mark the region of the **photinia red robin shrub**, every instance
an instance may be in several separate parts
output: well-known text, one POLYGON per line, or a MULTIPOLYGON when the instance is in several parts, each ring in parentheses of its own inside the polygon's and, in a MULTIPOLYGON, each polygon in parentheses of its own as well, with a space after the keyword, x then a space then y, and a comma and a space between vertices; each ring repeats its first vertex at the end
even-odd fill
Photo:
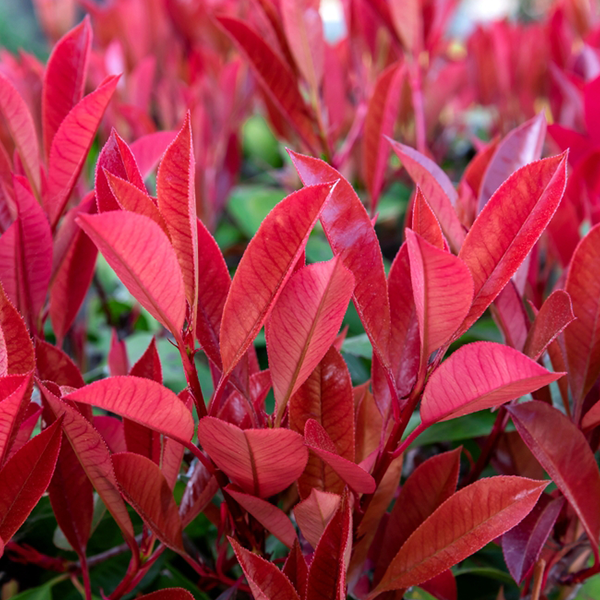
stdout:
MULTIPOLYGON (((578 3, 558 3, 531 37, 554 49, 535 63, 536 77, 524 82, 521 58, 506 50, 497 73, 485 48, 530 38, 524 26, 502 23, 471 35, 469 56, 454 60, 443 35, 452 3, 350 2, 347 7, 348 35, 337 47, 325 41, 317 5, 299 0, 259 0, 252 10, 236 2, 192 5, 140 1, 89 7, 100 41, 92 47, 92 23, 87 17, 58 40, 45 67, 27 55, 3 60, 0 78, 0 538, 2 598, 96 598, 309 600, 355 598, 563 598, 600 571, 600 473, 595 455, 600 445, 600 213, 595 172, 599 126, 594 113, 600 94, 590 59, 598 34, 582 24, 578 3), (276 135, 292 146, 277 177, 283 191, 247 243, 223 253, 220 223, 229 193, 243 170, 238 140, 250 97, 261 102, 276 135), (439 126, 448 134, 474 100, 497 104, 499 136, 475 144, 457 185, 439 164, 449 148, 434 142, 439 126), (380 217, 398 181, 410 185, 399 247, 382 253, 380 217), (162 24, 142 38, 120 27, 137 9, 152 7, 162 24), (435 87, 443 84, 460 116, 444 124, 435 87), (130 365, 131 340, 140 329, 154 334, 130 365), (549 130, 558 155, 546 143, 546 113, 558 115, 549 130), (158 42, 174 44, 170 52, 146 53, 158 42), (506 85, 513 78, 521 93, 513 103, 506 85), (166 379, 173 369, 185 377, 185 387, 166 379), (123 77, 106 72, 115 60, 123 67, 123 77), (588 46, 580 52, 572 40, 585 34, 588 46), (315 239, 328 249, 315 261, 315 239), (458 73, 465 91, 448 83, 458 73), (547 113, 531 108, 542 97, 547 113), (109 291, 101 279, 108 274, 115 286, 109 291), (368 210, 356 191, 366 193, 368 210)), ((47 6, 43 22, 53 37, 63 25, 47 6)))

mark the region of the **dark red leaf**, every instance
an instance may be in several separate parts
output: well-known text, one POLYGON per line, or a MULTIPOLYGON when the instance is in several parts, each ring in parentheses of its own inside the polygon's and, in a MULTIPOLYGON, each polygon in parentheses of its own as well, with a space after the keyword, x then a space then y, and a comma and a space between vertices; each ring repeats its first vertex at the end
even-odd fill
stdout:
POLYGON ((0 376, 29 373, 35 369, 35 358, 33 345, 23 319, 8 299, 0 284, 0 376))
POLYGON ((7 378, 0 382, 0 387, 4 393, 0 397, 0 468, 6 460, 24 417, 31 398, 32 390, 32 376, 30 372, 29 374, 23 376, 18 379, 13 377, 7 378))

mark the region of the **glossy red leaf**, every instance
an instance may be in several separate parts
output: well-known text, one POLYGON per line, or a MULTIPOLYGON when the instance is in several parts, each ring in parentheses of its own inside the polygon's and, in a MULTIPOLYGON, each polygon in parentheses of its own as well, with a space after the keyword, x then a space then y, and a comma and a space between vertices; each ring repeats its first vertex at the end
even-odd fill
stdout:
POLYGON ((58 421, 33 438, 6 463, 0 472, 0 538, 9 541, 26 519, 48 487, 54 471, 60 448, 61 438, 61 423, 58 421))
POLYGON ((118 77, 110 76, 96 90, 83 98, 68 114, 62 122, 54 137, 50 151, 47 188, 44 203, 51 225, 55 227, 64 209, 82 168, 103 115, 110 101, 118 83, 118 77))
POLYGON ((421 341, 421 369, 425 367, 431 353, 446 343, 463 321, 470 309, 473 296, 473 282, 468 268, 460 259, 449 253, 434 247, 413 231, 407 228, 406 232, 412 287, 421 341))
POLYGON ((563 196, 566 183, 566 154, 533 162, 518 170, 505 181, 487 203, 473 224, 458 255, 469 266, 474 282, 474 301, 468 316, 460 329, 460 333, 466 331, 483 313, 508 282, 535 244, 554 214, 563 196))
POLYGON ((277 107, 283 117, 291 125, 302 140, 312 152, 318 152, 320 145, 317 137, 313 129, 313 119, 299 91, 297 82, 293 73, 264 39, 242 21, 229 17, 218 17, 217 21, 233 39, 245 56, 263 90, 277 107))
POLYGON ((80 215, 77 221, 85 232, 101 251, 109 264, 132 294, 153 316, 176 336, 180 335, 185 315, 185 297, 183 279, 176 255, 167 237, 157 224, 147 217, 133 213, 116 211, 95 215, 80 215))
POLYGON ((42 92, 42 120, 44 145, 47 157, 49 155, 52 141, 62 122, 69 112, 83 97, 92 39, 92 29, 87 15, 82 22, 67 33, 56 43, 48 60, 45 71, 42 92))
POLYGON ((293 548, 294 542, 297 538, 295 529, 289 518, 281 509, 265 500, 242 492, 236 489, 229 484, 224 490, 229 494, 237 501, 239 505, 263 525, 263 527, 289 548, 293 548))
POLYGON ((23 319, 8 299, 0 284, 0 377, 7 375, 31 373, 35 368, 35 358, 33 345, 23 319))
POLYGON ((405 67, 399 63, 394 63, 382 72, 377 80, 368 105, 364 128, 363 151, 364 174, 367 188, 371 198, 371 213, 375 212, 383 182, 390 151, 389 142, 384 138, 393 136, 394 125, 398 117, 398 112, 405 72, 405 67))
POLYGON ((436 216, 453 252, 458 252, 465 238, 464 230, 455 211, 458 195, 447 175, 430 159, 408 146, 390 140, 393 149, 409 174, 414 183, 419 186, 436 216))
POLYGON ((536 317, 528 334, 524 347, 523 352, 535 360, 539 359, 549 344, 553 342, 560 333, 575 320, 571 299, 568 293, 562 290, 555 290, 545 301, 536 317))
POLYGON ((258 333, 289 277, 328 198, 333 188, 330 184, 307 187, 286 197, 267 216, 247 248, 240 262, 232 282, 223 311, 220 334, 220 345, 224 374, 229 374, 242 357, 258 333))
POLYGON ((53 477, 48 488, 51 506, 59 526, 70 544, 80 557, 85 555, 86 548, 91 532, 94 505, 93 488, 73 449, 69 443, 62 443, 53 477))
POLYGON ((156 382, 149 379, 130 376, 123 377, 112 377, 97 381, 67 395, 65 399, 95 406, 113 412, 159 432, 185 445, 189 444, 194 432, 194 422, 191 414, 184 404, 173 392, 156 382))
POLYGON ((191 326, 194 333, 197 309, 198 269, 198 240, 196 220, 196 203, 194 181, 195 163, 192 144, 191 117, 188 112, 182 128, 175 139, 166 150, 158 169, 157 184, 158 207, 165 220, 170 236, 183 276, 186 297, 191 309, 192 321, 191 326))
MULTIPOLYGON (((351 378, 344 360, 340 353, 332 347, 297 392, 291 397, 289 405, 289 428, 303 435, 307 419, 314 419, 321 424, 333 442, 337 454, 353 463, 355 459, 355 440, 354 403, 351 378)), ((315 454, 311 454, 304 472, 298 481, 298 486, 301 497, 308 497, 312 488, 341 493, 345 484, 336 473, 315 454)))
POLYGON ((180 512, 183 525, 184 528, 199 514, 204 510, 219 489, 219 485, 215 476, 207 470, 205 466, 198 462, 194 467, 193 471, 187 483, 180 505, 180 512))
POLYGON ((306 597, 312 600, 344 600, 347 594, 346 585, 346 575, 352 549, 352 512, 348 500, 346 498, 328 524, 316 547, 310 567, 308 576, 306 597))
POLYGON ((441 505, 455 493, 459 475, 461 447, 457 449, 431 457, 416 468, 403 485, 387 522, 384 540, 378 560, 375 581, 379 580, 392 559, 415 530, 441 505))
POLYGON ((113 463, 117 480, 124 496, 142 518, 146 524, 166 546, 178 552, 183 553, 182 525, 177 506, 170 487, 158 466, 149 459, 134 453, 124 452, 112 455, 113 463))
POLYGON ((380 593, 388 590, 403 589, 424 582, 441 573, 469 556, 520 522, 533 508, 547 483, 518 477, 500 476, 480 480, 454 494, 417 528, 393 559, 382 580, 369 598, 374 598, 380 593))
POLYGON ((533 401, 507 408, 521 437, 577 513, 590 539, 595 556, 598 557, 598 546, 600 535, 600 516, 598 509, 600 498, 600 473, 592 451, 583 433, 574 425, 572 421, 555 408, 541 401, 533 401), (559 438, 560 444, 556 443, 559 438))
POLYGON ((24 413, 24 417, 18 430, 9 453, 8 452, 7 460, 9 459, 29 441, 39 421, 39 419, 42 413, 42 408, 37 404, 31 401, 24 413))
POLYGON ((276 425, 280 422, 289 399, 307 379, 327 352, 338 333, 354 288, 354 277, 337 256, 330 261, 306 266, 295 273, 286 284, 271 313, 266 336, 270 370, 276 402, 276 425))
POLYGON ((222 253, 214 238, 203 223, 198 218, 197 224, 198 250, 199 254, 198 263, 198 311, 196 323, 196 335, 201 346, 209 359, 221 370, 222 365, 219 342, 219 336, 223 311, 231 283, 229 272, 222 253))
POLYGON ((304 185, 310 185, 339 181, 331 194, 331 198, 321 214, 321 222, 334 255, 340 255, 345 266, 351 271, 355 278, 354 302, 366 332, 372 343, 375 351, 384 365, 388 367, 388 346, 390 315, 386 281, 380 245, 372 223, 362 203, 348 181, 334 169, 323 161, 288 151, 304 185))
POLYGON ((109 370, 109 374, 112 376, 124 376, 128 374, 129 368, 129 362, 127 354, 127 349, 124 340, 119 340, 117 332, 114 328, 111 334, 111 342, 107 357, 107 362, 109 370))
POLYGON ((360 466, 341 456, 337 452, 335 445, 322 425, 313 419, 308 419, 305 426, 305 439, 307 447, 316 454, 334 470, 346 483, 350 487, 357 493, 372 493, 376 490, 376 485, 375 481, 367 471, 360 466))
POLYGON ((306 592, 306 587, 308 575, 308 568, 299 543, 296 539, 293 548, 287 557, 284 565, 282 571, 289 579, 301 598, 305 598, 306 592))
POLYGON ((253 595, 258 600, 301 600, 287 576, 278 569, 276 565, 245 549, 236 542, 233 538, 229 537, 229 541, 233 548, 239 563, 243 570, 253 595))
POLYGON ((564 373, 551 373, 534 361, 514 349, 493 342, 477 342, 463 346, 456 351, 436 369, 429 379, 425 389, 421 406, 421 420, 425 424, 446 420, 496 406, 534 391, 560 378, 564 373))
POLYGON ((37 198, 39 198, 41 187, 40 154, 34 122, 25 102, 8 78, 0 72, 0 111, 4 116, 10 133, 20 157, 24 170, 37 198))
POLYGON ((45 302, 52 270, 52 235, 46 215, 40 205, 33 196, 25 179, 15 175, 13 180, 15 195, 15 200, 18 211, 19 233, 15 250, 15 259, 19 291, 18 305, 23 315, 30 324, 33 331, 37 331, 37 325, 40 313, 45 302))
POLYGON ((132 367, 129 373, 132 376, 150 379, 161 384, 163 380, 162 368, 156 344, 156 338, 153 337, 148 347, 144 353, 132 367))
POLYGON ((541 158, 546 132, 546 120, 542 111, 538 115, 514 129, 499 143, 496 150, 489 163, 482 180, 478 200, 478 212, 480 212, 491 197, 504 181, 508 179, 510 175, 525 165, 541 158))
POLYGON ((304 469, 308 458, 308 451, 305 446, 303 438, 298 433, 285 429, 249 429, 243 430, 233 425, 212 417, 204 417, 198 425, 198 438, 202 446, 219 468, 227 474, 231 480, 247 492, 261 498, 267 498, 285 489, 297 479, 304 469))
POLYGON ((581 403, 600 373, 600 279, 590 275, 597 272, 600 267, 600 225, 595 225, 578 245, 572 258, 567 277, 565 288, 571 299, 576 319, 564 333, 567 360, 569 368, 569 382, 576 405, 581 403))
POLYGON ((182 588, 167 588, 150 593, 139 597, 138 600, 194 600, 194 596, 188 591, 182 588))
POLYGON ((506 564, 514 580, 520 585, 525 577, 538 559, 540 553, 555 524, 557 518, 564 504, 564 497, 552 499, 547 494, 543 494, 534 508, 518 525, 503 535, 502 540, 502 548, 506 564))
POLYGON ((426 199, 419 186, 417 186, 414 200, 412 208, 412 218, 411 229, 418 234, 430 244, 441 250, 446 250, 447 246, 438 220, 426 199))
POLYGON ((282 0, 280 6, 282 23, 289 47, 299 71, 307 82, 313 93, 318 93, 323 76, 325 43, 323 31, 323 24, 318 9, 318 5, 308 0, 282 0))
POLYGON ((528 335, 530 319, 525 309, 522 296, 518 291, 513 279, 502 290, 496 298, 490 308, 493 317, 504 337, 505 343, 509 346, 522 352, 528 335))
POLYGON ((0 386, 7 395, 4 397, 0 396, 0 468, 5 461, 9 453, 23 419, 31 398, 32 388, 32 377, 30 373, 21 377, 17 380, 12 377, 7 381, 0 382, 0 386))
POLYGON ((136 553, 137 549, 133 527, 126 507, 120 494, 110 454, 108 448, 100 435, 90 422, 75 409, 54 395, 42 384, 38 383, 43 398, 57 419, 63 418, 62 425, 64 433, 86 474, 93 486, 118 525, 128 545, 136 553))
POLYGON ((145 179, 154 169, 167 148, 172 142, 178 133, 174 131, 160 131, 143 136, 138 138, 131 144, 130 148, 135 158, 142 176, 145 179))
POLYGON ((309 497, 297 504, 294 508, 294 516, 302 534, 307 541, 315 548, 316 548, 321 537, 327 525, 337 510, 340 504, 341 498, 338 494, 326 492, 316 489, 312 489, 309 497))

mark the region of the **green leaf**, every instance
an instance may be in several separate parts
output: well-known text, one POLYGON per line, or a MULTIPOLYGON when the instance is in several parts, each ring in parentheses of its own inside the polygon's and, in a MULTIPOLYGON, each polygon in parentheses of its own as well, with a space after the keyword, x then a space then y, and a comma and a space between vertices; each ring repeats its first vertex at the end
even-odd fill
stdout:
POLYGON ((264 186, 253 185, 237 186, 233 191, 228 204, 228 212, 239 228, 248 238, 252 238, 267 215, 285 196, 285 192, 281 189, 271 188, 264 186))

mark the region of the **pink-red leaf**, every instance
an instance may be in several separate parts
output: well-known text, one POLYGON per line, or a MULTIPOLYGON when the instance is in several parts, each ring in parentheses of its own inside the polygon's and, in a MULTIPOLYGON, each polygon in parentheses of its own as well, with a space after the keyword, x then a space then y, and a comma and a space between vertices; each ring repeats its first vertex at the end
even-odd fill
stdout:
POLYGON ((6 378, 0 383, 0 387, 8 392, 4 398, 4 394, 0 394, 0 468, 8 455, 24 416, 31 397, 32 389, 32 378, 31 373, 18 378, 14 377, 6 378))
POLYGON ((219 485, 215 476, 202 464, 198 463, 195 467, 191 476, 188 482, 180 504, 180 512, 184 528, 199 514, 203 511, 219 489, 219 485))
POLYGON ((294 527, 288 516, 280 509, 276 506, 263 499, 236 490, 233 486, 229 485, 224 490, 233 497, 244 509, 261 523, 265 528, 285 545, 289 548, 292 548, 297 537, 294 527))
POLYGON ((418 56, 423 47, 423 27, 422 6, 420 0, 392 0, 389 6, 393 24, 398 35, 406 51, 414 56, 418 56))
POLYGON ((381 592, 418 585, 441 573, 469 556, 520 522, 533 508, 547 483, 518 477, 501 476, 480 480, 456 493, 440 506, 409 538, 392 561, 383 578, 369 598, 374 598, 381 592))
POLYGON ((262 498, 267 498, 285 489, 298 478, 304 469, 308 458, 308 453, 301 435, 286 429, 249 429, 243 430, 233 425, 212 417, 204 417, 198 425, 198 438, 202 446, 219 468, 227 474, 233 482, 249 493, 262 498))
POLYGON ((88 16, 82 22, 67 33, 56 43, 50 56, 45 71, 42 92, 42 118, 44 145, 47 157, 49 155, 52 141, 63 120, 71 110, 83 97, 87 71, 89 54, 92 41, 92 30, 88 16))
POLYGON ((337 510, 339 506, 341 498, 339 495, 314 489, 312 489, 309 497, 297 504, 294 508, 294 514, 297 524, 305 538, 315 549, 327 525, 337 510))
POLYGON ((534 162, 518 170, 503 183, 489 200, 473 224, 458 255, 469 266, 474 282, 474 301, 468 316, 460 329, 461 333, 467 330, 483 313, 508 282, 535 244, 554 214, 563 196, 566 184, 566 154, 534 162))
POLYGON ((146 178, 154 169, 163 155, 166 149, 172 142, 178 133, 174 131, 160 131, 143 136, 135 140, 130 147, 138 165, 142 178, 146 178))
POLYGON ((61 423, 58 421, 33 438, 10 459, 0 472, 0 538, 9 541, 36 505, 48 486, 52 477, 60 448, 61 438, 61 423))
POLYGON ((592 228, 577 246, 570 265, 565 288, 571 299, 576 320, 569 326, 564 335, 569 373, 569 381, 576 405, 581 403, 600 373, 600 278, 593 276, 600 268, 600 224, 592 228))
POLYGON ((117 480, 124 496, 148 526, 165 545, 178 552, 183 552, 182 525, 177 506, 170 487, 158 466, 149 459, 134 453, 125 452, 112 455, 113 463, 117 480))
POLYGON ((157 224, 146 216, 128 212, 119 212, 115 211, 96 215, 80 215, 76 220, 100 250, 109 264, 132 294, 154 317, 175 335, 179 335, 182 327, 185 315, 185 299, 183 279, 176 255, 167 237, 157 224))
POLYGON ((35 357, 33 345, 23 319, 8 299, 0 284, 0 378, 6 375, 30 373, 35 369, 35 357))
POLYGON ((354 278, 338 257, 334 257, 331 261, 310 265, 302 268, 291 277, 281 294, 271 314, 266 335, 271 377, 277 406, 276 413, 276 425, 280 422, 289 399, 307 379, 327 352, 339 330, 354 288, 354 278))
POLYGON ((256 600, 301 600, 287 576, 278 569, 276 565, 245 549, 241 546, 232 538, 228 538, 234 550, 236 556, 243 570, 253 595, 256 600))
POLYGON ((433 246, 441 250, 446 250, 447 248, 439 222, 419 186, 417 186, 414 200, 412 208, 412 220, 411 229, 422 237, 433 246))
POLYGON ((481 182, 478 201, 478 213, 485 205, 502 183, 514 172, 527 164, 540 159, 546 132, 546 120, 542 111, 537 116, 524 123, 510 132, 498 145, 496 151, 491 159, 481 182))
POLYGON ((137 422, 176 440, 185 445, 189 443, 193 435, 194 427, 192 415, 181 400, 171 391, 158 383, 149 379, 130 376, 123 376, 109 378, 97 381, 67 395, 65 399, 92 405, 115 413, 137 422))
POLYGON ((309 235, 333 189, 330 184, 307 187, 290 195, 279 203, 267 216, 249 244, 235 273, 223 312, 220 334, 220 344, 224 373, 229 374, 242 357, 258 333, 293 270, 298 258, 304 249, 309 235))
POLYGON ((551 373, 534 361, 514 349, 493 342, 477 342, 460 347, 431 375, 425 388, 421 408, 421 418, 424 425, 461 416, 496 406, 534 391, 560 378, 564 373, 551 373))
POLYGON ((62 122, 54 137, 50 151, 47 190, 44 202, 52 227, 55 227, 64 209, 82 168, 94 138, 102 117, 115 90, 119 77, 111 76, 104 81, 96 90, 85 97, 71 110, 62 122))
POLYGON ((600 515, 598 508, 600 501, 600 473, 592 451, 583 433, 574 425, 572 421, 552 406, 540 401, 532 401, 520 405, 512 406, 508 408, 514 423, 521 437, 577 513, 590 539, 595 556, 598 557, 598 545, 600 537, 600 515))
POLYGON ((298 89, 298 84, 294 75, 280 57, 265 41, 262 37, 240 20, 228 17, 218 17, 217 21, 234 40, 249 62, 254 74, 265 92, 281 112, 284 119, 289 122, 306 145, 313 152, 318 152, 320 145, 313 128, 313 119, 298 89))
POLYGON ((538 360, 548 346, 563 330, 575 320, 571 299, 568 293, 562 290, 556 290, 545 301, 535 319, 525 341, 523 352, 534 360, 538 360))
POLYGON ((441 226, 444 233, 453 251, 458 252, 465 238, 465 234, 454 208, 457 203, 458 195, 447 175, 430 159, 408 146, 390 140, 393 149, 416 185, 418 185, 427 199, 441 226))
POLYGON ((348 181, 334 169, 323 161, 288 151, 304 185, 310 185, 338 181, 331 194, 331 198, 321 214, 321 222, 334 255, 340 255, 345 266, 351 271, 355 278, 354 302, 361 320, 377 354, 384 365, 389 367, 388 349, 390 322, 390 311, 387 293, 387 286, 379 242, 373 226, 362 203, 348 181))

